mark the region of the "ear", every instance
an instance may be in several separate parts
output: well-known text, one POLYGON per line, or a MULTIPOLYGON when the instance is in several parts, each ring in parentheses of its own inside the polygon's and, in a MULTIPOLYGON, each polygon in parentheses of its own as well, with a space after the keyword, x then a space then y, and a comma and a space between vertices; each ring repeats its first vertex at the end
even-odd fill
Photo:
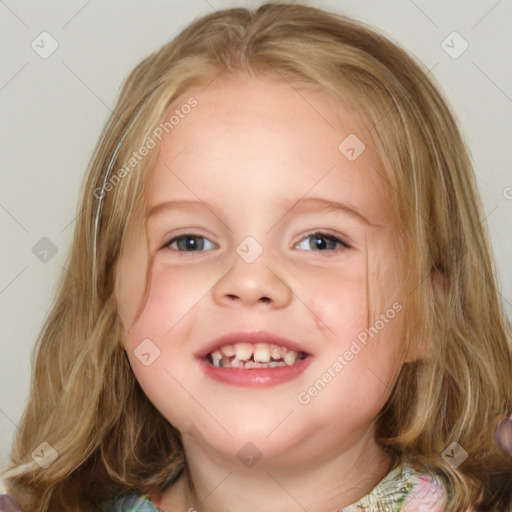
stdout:
MULTIPOLYGON (((431 269, 430 280, 430 284, 432 292, 432 299, 435 301, 445 301, 448 289, 448 283, 444 272, 440 267, 435 267, 431 269)), ((428 340, 416 335, 411 342, 404 362, 413 362, 425 358, 428 348, 428 340)))

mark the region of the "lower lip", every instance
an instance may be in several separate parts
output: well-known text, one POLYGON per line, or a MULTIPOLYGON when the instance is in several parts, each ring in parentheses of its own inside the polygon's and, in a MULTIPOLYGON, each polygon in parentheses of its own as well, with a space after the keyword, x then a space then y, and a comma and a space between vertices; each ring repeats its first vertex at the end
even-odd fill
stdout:
POLYGON ((252 387, 268 387, 278 385, 292 380, 300 375, 310 364, 313 357, 309 356, 304 359, 291 366, 282 366, 271 368, 257 368, 246 370, 242 369, 226 368, 217 367, 212 365, 205 359, 200 359, 199 363, 203 372, 209 377, 217 381, 235 386, 252 387))

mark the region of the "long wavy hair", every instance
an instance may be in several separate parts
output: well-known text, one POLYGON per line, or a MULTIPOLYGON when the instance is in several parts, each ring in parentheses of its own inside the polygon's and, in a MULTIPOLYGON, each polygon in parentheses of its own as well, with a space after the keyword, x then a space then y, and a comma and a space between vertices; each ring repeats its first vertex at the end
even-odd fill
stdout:
POLYGON ((54 303, 32 353, 32 372, 30 396, 3 475, 7 488, 30 512, 97 510, 100 505, 126 491, 146 492, 153 487, 163 489, 172 484, 186 467, 179 433, 154 407, 138 385, 123 348, 123 329, 118 315, 114 275, 128 223, 144 200, 144 177, 154 163, 158 150, 152 151, 129 172, 119 172, 136 149, 143 147, 173 106, 194 88, 205 87, 221 74, 279 77, 292 85, 329 92, 355 108, 370 129, 383 164, 380 176, 383 189, 393 196, 399 235, 397 241, 411 281, 417 284, 407 297, 409 314, 404 321, 402 340, 404 347, 418 339, 427 344, 423 358, 403 365, 392 393, 377 419, 377 442, 419 469, 441 476, 449 488, 448 512, 461 511, 471 506, 476 511, 506 510, 512 500, 512 459, 499 451, 492 436, 497 421, 512 411, 511 327, 499 296, 496 270, 471 161, 453 116, 428 71, 395 44, 362 23, 308 6, 267 3, 254 11, 240 8, 218 11, 194 21, 173 40, 143 60, 126 79, 115 108, 95 149, 84 186, 73 242, 54 303), (456 469, 446 462, 441 453, 454 441, 468 452, 468 459, 456 469), (46 441, 59 455, 47 468, 42 467, 31 454, 46 441), (105 192, 105 174, 110 166, 119 179, 105 192))

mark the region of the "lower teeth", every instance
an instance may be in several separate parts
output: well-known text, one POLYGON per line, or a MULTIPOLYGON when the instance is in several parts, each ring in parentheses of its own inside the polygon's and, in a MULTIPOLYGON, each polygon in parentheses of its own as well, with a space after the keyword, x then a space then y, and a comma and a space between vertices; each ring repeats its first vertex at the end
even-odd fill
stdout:
POLYGON ((250 369, 257 368, 263 368, 283 366, 287 366, 285 362, 283 361, 272 361, 268 363, 261 363, 248 361, 243 364, 239 363, 238 368, 250 369))
MULTIPOLYGON (((284 360, 270 361, 267 363, 255 362, 251 360, 247 361, 240 361, 235 358, 231 360, 222 359, 220 360, 215 360, 210 356, 207 361, 212 365, 216 367, 226 368, 241 369, 247 369, 270 368, 288 366, 284 360)), ((294 364, 305 358, 303 357, 298 357, 294 364)))

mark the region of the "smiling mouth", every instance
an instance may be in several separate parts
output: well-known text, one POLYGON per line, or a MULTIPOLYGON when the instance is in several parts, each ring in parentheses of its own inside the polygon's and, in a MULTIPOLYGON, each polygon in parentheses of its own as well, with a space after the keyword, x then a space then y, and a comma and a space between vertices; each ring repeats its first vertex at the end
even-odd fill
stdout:
POLYGON ((250 344, 252 343, 235 343, 237 344, 225 345, 207 355, 206 359, 209 364, 216 367, 248 370, 252 369, 281 367, 292 366, 307 358, 308 354, 304 352, 297 352, 277 345, 262 343, 250 344))

